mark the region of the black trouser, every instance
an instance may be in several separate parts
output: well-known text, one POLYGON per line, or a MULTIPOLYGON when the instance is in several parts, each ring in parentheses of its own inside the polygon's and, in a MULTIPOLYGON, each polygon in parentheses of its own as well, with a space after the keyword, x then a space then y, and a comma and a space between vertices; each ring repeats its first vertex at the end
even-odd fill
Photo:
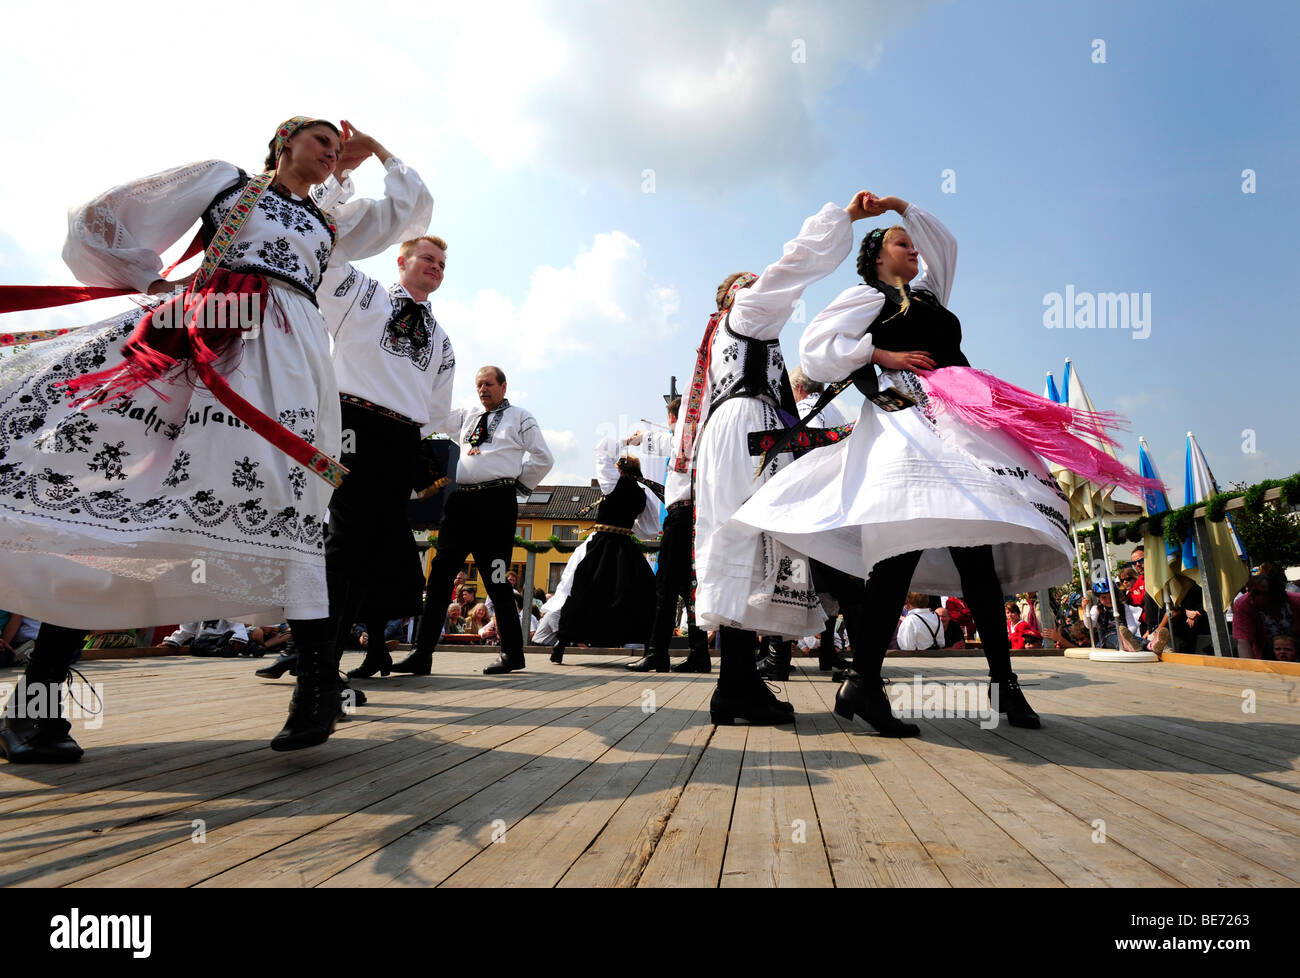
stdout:
POLYGON ((382 650, 386 621, 419 612, 423 579, 418 552, 406 518, 406 507, 419 461, 419 427, 344 400, 341 406, 344 432, 350 433, 350 450, 339 459, 350 470, 330 500, 330 517, 325 539, 328 592, 336 663, 341 657, 353 624, 361 617, 372 639, 378 637, 379 645, 370 648, 382 650))
POLYGON ((693 542, 694 513, 690 504, 669 510, 664 521, 656 575, 656 601, 654 618, 647 654, 666 653, 675 622, 678 597, 686 603, 690 654, 694 657, 708 657, 707 633, 696 625, 694 602, 693 542))
MULTIPOLYGON (((863 637, 861 642, 853 630, 848 631, 854 654, 854 669, 863 678, 879 677, 889 642, 895 630, 914 572, 923 552, 915 551, 884 560, 876 564, 865 586, 863 637)), ((948 549, 960 576, 963 598, 973 614, 989 667, 991 680, 999 681, 1008 678, 1012 673, 1002 589, 996 570, 991 547, 986 545, 972 548, 952 547, 948 549)), ((846 611, 846 629, 853 625, 846 611)))
POLYGON ((480 576, 494 605, 502 652, 511 655, 523 655, 523 634, 512 588, 507 580, 517 524, 517 501, 513 484, 505 484, 478 490, 459 488, 449 496, 438 535, 437 551, 428 577, 424 607, 416 648, 417 652, 433 652, 442 631, 455 578, 468 555, 472 554, 480 576))
MULTIPOLYGON (((865 601, 865 584, 861 579, 816 560, 811 560, 813 583, 818 591, 828 593, 840 607, 840 613, 845 617, 845 629, 852 645, 855 635, 862 631, 862 612, 865 601)), ((836 653, 834 640, 835 634, 835 617, 827 618, 825 629, 821 636, 819 648, 819 664, 831 663, 836 653)))

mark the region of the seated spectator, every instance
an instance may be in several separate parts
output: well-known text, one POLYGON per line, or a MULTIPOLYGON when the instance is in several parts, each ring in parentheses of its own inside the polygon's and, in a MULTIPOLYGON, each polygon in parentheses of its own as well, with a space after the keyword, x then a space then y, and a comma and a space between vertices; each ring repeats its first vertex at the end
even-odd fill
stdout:
POLYGON ((192 655, 204 657, 214 656, 227 657, 240 655, 248 641, 248 629, 243 623, 220 619, 180 624, 176 631, 163 640, 163 644, 178 649, 186 645, 190 646, 192 655))
POLYGON ((495 622, 489 614, 486 604, 476 604, 467 617, 467 623, 464 630, 468 634, 476 634, 486 644, 491 644, 490 640, 496 640, 496 627, 495 622))
POLYGON ((1022 637, 1025 649, 1039 649, 1043 647, 1043 635, 1036 630, 1028 627, 1022 633, 1022 637))
POLYGON ((904 616, 899 626, 897 636, 897 648, 904 650, 930 650, 944 647, 944 633, 938 617, 930 608, 930 596, 919 592, 910 592, 907 596, 904 616))
POLYGON ((1097 648, 1118 649, 1119 643, 1117 626, 1109 587, 1107 581, 1098 581, 1093 584, 1094 603, 1089 609, 1091 630, 1097 637, 1097 648))
POLYGON ((1091 640, 1087 629, 1082 622, 1076 619, 1067 619, 1064 625, 1055 629, 1044 629, 1044 638, 1054 642, 1056 648, 1060 649, 1077 648, 1086 648, 1091 646, 1091 640))
POLYGON ((461 606, 461 615, 462 619, 468 619, 478 602, 475 595, 475 590, 471 587, 466 586, 461 588, 458 599, 461 606))
POLYGON ((958 597, 948 597, 944 604, 952 621, 963 629, 967 642, 975 640, 977 634, 973 614, 963 600, 958 597))
POLYGON ((1297 661, 1297 640, 1293 635, 1285 634, 1275 634, 1272 641, 1272 648, 1274 660, 1293 663, 1297 661))
POLYGON ((9 612, 0 612, 5 616, 0 634, 0 665, 25 664, 28 656, 34 646, 36 637, 40 627, 40 621, 9 612))
POLYGON ((1023 630, 1029 626, 1022 620, 1020 608, 1016 602, 1006 602, 1005 609, 1007 631, 1011 649, 1020 650, 1024 649, 1023 630))
POLYGON ((448 607, 442 634, 460 634, 464 632, 465 623, 462 614, 461 604, 453 602, 448 607))
POLYGON ((943 628, 944 642, 945 647, 955 649, 965 649, 965 633, 962 627, 953 618, 947 602, 938 609, 937 614, 943 628))
POLYGON ((1300 640, 1300 595, 1287 591, 1284 576, 1276 567, 1265 564, 1248 581, 1245 592, 1233 601, 1232 635, 1239 658, 1273 659, 1273 640, 1275 636, 1287 635, 1300 640))
POLYGON ((1202 651, 1203 640, 1211 636, 1208 616, 1204 609, 1203 592, 1199 585, 1193 585, 1184 597, 1181 603, 1170 608, 1167 615, 1166 625, 1169 629, 1173 651, 1181 653, 1196 654, 1202 651))
POLYGON ((292 639, 291 631, 287 621, 275 625, 254 627, 248 630, 248 643, 246 653, 253 657, 261 657, 270 652, 276 651, 285 652, 292 639))

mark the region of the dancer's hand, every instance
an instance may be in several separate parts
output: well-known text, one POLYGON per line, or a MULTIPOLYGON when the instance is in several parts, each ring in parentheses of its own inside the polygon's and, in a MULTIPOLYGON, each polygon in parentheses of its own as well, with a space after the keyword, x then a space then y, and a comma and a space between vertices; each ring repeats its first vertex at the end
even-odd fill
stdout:
POLYGON ((872 355, 872 362, 885 369, 900 370, 935 370, 935 361, 928 353, 921 351, 898 352, 876 349, 872 355))
POLYGON ((640 429, 634 432, 624 440, 624 444, 631 445, 640 445, 643 438, 643 433, 640 429))
POLYGON ((178 289, 186 288, 197 274, 197 270, 173 282, 162 279, 155 280, 147 289, 146 294, 153 295, 170 294, 178 289))
POLYGON ((866 217, 871 216, 866 208, 867 202, 874 199, 873 195, 869 192, 864 190, 856 193, 845 209, 849 216, 851 221, 856 221, 866 217))
POLYGON ((335 177, 341 181, 345 171, 353 170, 373 154, 384 164, 393 155, 383 147, 377 140, 355 128, 347 119, 342 121, 344 139, 343 148, 335 169, 335 177))

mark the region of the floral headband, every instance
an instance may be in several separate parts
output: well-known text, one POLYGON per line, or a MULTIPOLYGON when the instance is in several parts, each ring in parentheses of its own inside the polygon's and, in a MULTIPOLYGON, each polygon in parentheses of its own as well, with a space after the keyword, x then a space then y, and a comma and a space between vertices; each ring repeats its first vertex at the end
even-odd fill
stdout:
POLYGON ((877 228, 869 232, 865 239, 862 247, 865 258, 865 264, 869 271, 871 278, 875 278, 875 264, 883 244, 883 239, 890 228, 877 228))
POLYGON ((729 288, 727 293, 723 300, 721 308, 724 310, 730 308, 734 302, 736 294, 742 289, 747 287, 757 280, 758 276, 756 274, 747 272, 738 276, 729 288))
POLYGON ((272 150, 272 155, 277 165, 284 147, 289 139, 297 132, 308 125, 319 123, 323 123, 333 126, 328 121, 305 116, 294 116, 280 124, 277 129, 272 150))

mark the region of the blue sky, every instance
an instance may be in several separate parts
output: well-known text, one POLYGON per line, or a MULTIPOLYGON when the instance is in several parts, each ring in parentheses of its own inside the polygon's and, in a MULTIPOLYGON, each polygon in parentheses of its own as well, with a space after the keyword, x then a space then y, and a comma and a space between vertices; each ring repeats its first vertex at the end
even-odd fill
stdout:
MULTIPOLYGON (((717 282, 729 272, 770 263, 807 215, 862 188, 914 201, 944 220, 962 246, 951 307, 961 319, 971 362, 1034 391, 1071 356, 1098 408, 1122 410, 1133 422, 1123 444, 1133 458, 1142 433, 1180 504, 1184 434, 1194 430, 1220 483, 1288 475, 1300 468, 1300 441, 1288 434, 1297 366, 1294 309, 1289 299, 1297 207, 1297 6, 1289 3, 888 3, 835 0, 790 4, 748 2, 595 5, 566 2, 423 8, 323 5, 316 16, 269 12, 257 40, 232 53, 230 76, 219 84, 178 64, 163 76, 139 67, 139 24, 159 15, 181 30, 206 31, 211 16, 160 5, 138 5, 139 20, 87 4, 55 19, 48 8, 23 10, 0 43, 5 90, 31 93, 11 109, 0 183, 0 279, 9 283, 70 281, 59 260, 67 208, 115 183, 199 158, 218 157, 255 168, 275 123, 296 112, 351 118, 423 174, 437 200, 432 230, 450 241, 448 276, 433 305, 459 352, 458 400, 470 399, 473 367, 495 361, 508 372, 512 397, 536 413, 559 455, 556 477, 587 480, 598 433, 659 415, 669 374, 684 386, 717 282), (1150 335, 1138 341, 1130 329, 1050 330, 1043 326, 1044 296, 1072 285, 1077 292, 1150 294, 1150 335), (1256 193, 1241 192, 1246 169, 1255 171, 1256 193)), ((852 260, 805 295, 810 315, 854 281, 852 260)), ((25 318, 32 326, 100 318, 113 306, 104 303, 25 318)), ((381 172, 372 161, 357 174, 363 193, 379 190, 381 172)), ((389 277, 393 252, 363 263, 370 273, 389 277)), ((782 341, 792 359, 800 325, 791 323, 782 341)))

